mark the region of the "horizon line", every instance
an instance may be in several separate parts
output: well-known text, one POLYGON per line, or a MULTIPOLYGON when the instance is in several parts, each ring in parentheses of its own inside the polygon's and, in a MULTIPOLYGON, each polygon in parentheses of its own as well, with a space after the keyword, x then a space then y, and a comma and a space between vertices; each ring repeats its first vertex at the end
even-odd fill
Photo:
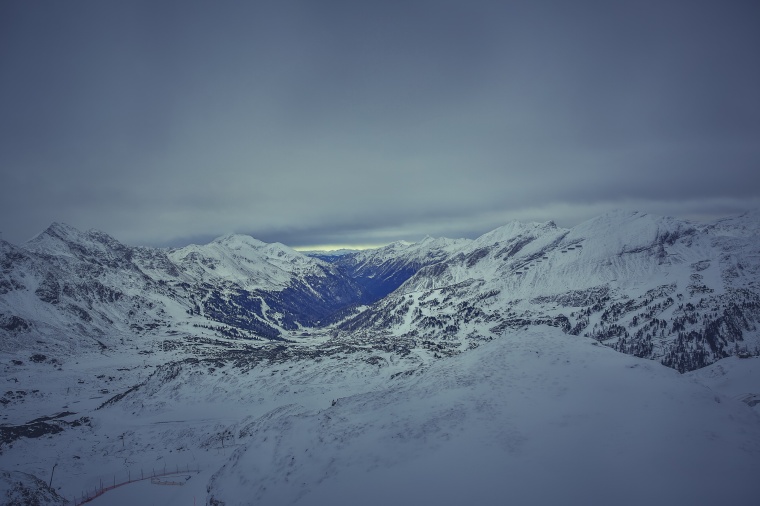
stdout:
POLYGON ((300 252, 307 251, 324 251, 326 252, 344 250, 360 250, 377 249, 386 246, 391 243, 383 243, 369 244, 366 243, 362 244, 324 244, 301 246, 291 246, 292 249, 300 252))

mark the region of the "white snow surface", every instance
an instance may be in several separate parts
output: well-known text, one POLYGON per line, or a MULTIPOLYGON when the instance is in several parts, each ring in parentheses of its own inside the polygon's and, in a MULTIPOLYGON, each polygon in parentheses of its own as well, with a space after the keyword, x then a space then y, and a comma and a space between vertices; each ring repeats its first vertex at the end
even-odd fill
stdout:
MULTIPOLYGON (((435 360, 419 349, 407 355, 370 349, 281 362, 264 361, 250 368, 237 368, 230 362, 177 361, 184 357, 178 351, 142 356, 81 357, 79 363, 5 365, 5 378, 17 380, 9 388, 28 391, 27 398, 4 407, 3 423, 15 425, 60 411, 74 411, 65 420, 89 417, 90 423, 37 439, 22 438, 2 449, 2 468, 48 479, 53 463, 58 463, 52 486, 69 501, 100 486, 170 470, 196 467, 201 473, 180 473, 184 486, 153 485, 148 479, 109 491, 91 504, 210 504, 211 498, 227 505, 262 504, 550 504, 757 505, 756 471, 760 466, 760 415, 735 393, 760 393, 754 359, 729 358, 695 374, 683 375, 654 362, 621 354, 590 340, 546 327, 507 334, 456 356, 435 360), (139 387, 105 408, 95 409, 116 392, 126 392, 133 384, 139 387), (161 364, 176 363, 148 377, 161 364), (104 385, 112 389, 108 395, 99 394, 104 385)), ((318 344, 303 342, 304 352, 318 344)))
POLYGON ((704 368, 689 372, 684 376, 692 378, 697 382, 709 387, 716 392, 735 400, 741 401, 752 407, 760 415, 760 356, 742 358, 733 356, 719 361, 704 368))
POLYGON ((692 382, 665 367, 594 345, 593 341, 549 330, 508 336, 481 346, 478 350, 432 364, 424 372, 372 392, 342 398, 331 408, 299 412, 295 408, 274 412, 243 427, 247 440, 211 481, 211 496, 227 505, 260 504, 443 504, 602 504, 635 505, 643 504, 740 505, 757 504, 756 471, 760 463, 760 419, 748 406, 692 382))

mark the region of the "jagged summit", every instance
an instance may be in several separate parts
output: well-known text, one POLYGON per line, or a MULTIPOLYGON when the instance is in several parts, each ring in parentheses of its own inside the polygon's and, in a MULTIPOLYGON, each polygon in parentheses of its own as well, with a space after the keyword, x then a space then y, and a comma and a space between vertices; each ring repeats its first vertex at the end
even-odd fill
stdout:
POLYGON ((45 249, 60 249, 61 243, 78 242, 82 242, 86 241, 86 234, 73 227, 62 223, 54 222, 43 231, 28 241, 24 246, 28 248, 45 249))
POLYGON ((80 251, 88 251, 94 255, 96 251, 103 254, 111 250, 122 250, 126 247, 116 239, 104 232, 94 229, 82 231, 66 224, 55 222, 46 229, 23 245, 25 249, 53 254, 63 254, 72 253, 72 248, 80 251))
POLYGON ((50 236, 62 239, 69 238, 75 238, 84 235, 84 233, 78 229, 62 222, 53 222, 42 232, 37 236, 50 236))
POLYGON ((26 244, 34 244, 41 243, 47 240, 56 240, 66 242, 85 242, 89 241, 110 242, 118 242, 115 238, 97 229, 91 229, 83 231, 64 223, 54 222, 42 232, 27 242, 26 244))

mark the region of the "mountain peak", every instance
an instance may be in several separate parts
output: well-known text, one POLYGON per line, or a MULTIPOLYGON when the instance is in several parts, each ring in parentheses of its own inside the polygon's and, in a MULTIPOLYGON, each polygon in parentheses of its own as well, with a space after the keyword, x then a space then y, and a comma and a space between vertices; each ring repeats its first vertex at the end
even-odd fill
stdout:
POLYGON ((210 244, 221 246, 232 251, 259 250, 264 253, 280 257, 286 255, 299 257, 305 255, 279 242, 269 243, 264 242, 244 234, 229 234, 213 240, 210 244))
POLYGON ((81 236, 83 232, 71 226, 61 222, 54 222, 50 225, 40 234, 37 236, 44 235, 63 239, 74 236, 81 236))
POLYGON ((513 220, 504 225, 482 235, 475 240, 479 242, 491 244, 508 240, 520 235, 531 232, 539 233, 552 231, 558 229, 557 225, 552 221, 542 222, 524 222, 513 220))
POLYGON ((254 238, 251 236, 243 234, 226 234, 228 235, 221 236, 213 240, 210 244, 216 244, 224 246, 230 249, 238 250, 245 247, 258 249, 267 246, 267 243, 254 238))
POLYGON ((62 253, 69 250, 69 245, 75 243, 82 243, 86 241, 85 235, 79 230, 66 224, 58 222, 54 222, 44 230, 25 244, 25 248, 37 251, 53 252, 62 253))
POLYGON ((91 229, 85 232, 64 223, 58 222, 54 222, 42 232, 26 243, 25 247, 35 250, 44 250, 53 251, 60 250, 62 245, 76 244, 82 246, 88 249, 93 247, 97 249, 123 249, 124 247, 119 241, 106 233, 95 229, 91 229))

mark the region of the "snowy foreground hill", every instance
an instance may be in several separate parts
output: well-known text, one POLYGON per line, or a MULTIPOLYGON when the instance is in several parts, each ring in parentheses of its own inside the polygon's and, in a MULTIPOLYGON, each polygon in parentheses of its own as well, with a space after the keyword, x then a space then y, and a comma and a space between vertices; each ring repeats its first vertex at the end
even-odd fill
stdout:
POLYGON ((98 231, 83 232, 57 223, 24 246, 0 242, 0 365, 5 386, 0 401, 0 504, 357 504, 759 504, 755 475, 760 466, 760 213, 754 212, 707 225, 635 213, 610 213, 568 230, 549 224, 512 223, 474 240, 431 239, 320 259, 244 236, 225 236, 207 245, 170 250, 129 247, 98 231))
POLYGON ((413 375, 394 381, 374 391, 339 399, 334 406, 310 411, 288 408, 242 425, 243 444, 210 481, 211 503, 230 504, 610 504, 757 504, 756 474, 760 460, 760 423, 756 412, 655 363, 624 356, 598 346, 591 339, 574 339, 554 330, 506 336, 469 353, 435 363, 413 375))

